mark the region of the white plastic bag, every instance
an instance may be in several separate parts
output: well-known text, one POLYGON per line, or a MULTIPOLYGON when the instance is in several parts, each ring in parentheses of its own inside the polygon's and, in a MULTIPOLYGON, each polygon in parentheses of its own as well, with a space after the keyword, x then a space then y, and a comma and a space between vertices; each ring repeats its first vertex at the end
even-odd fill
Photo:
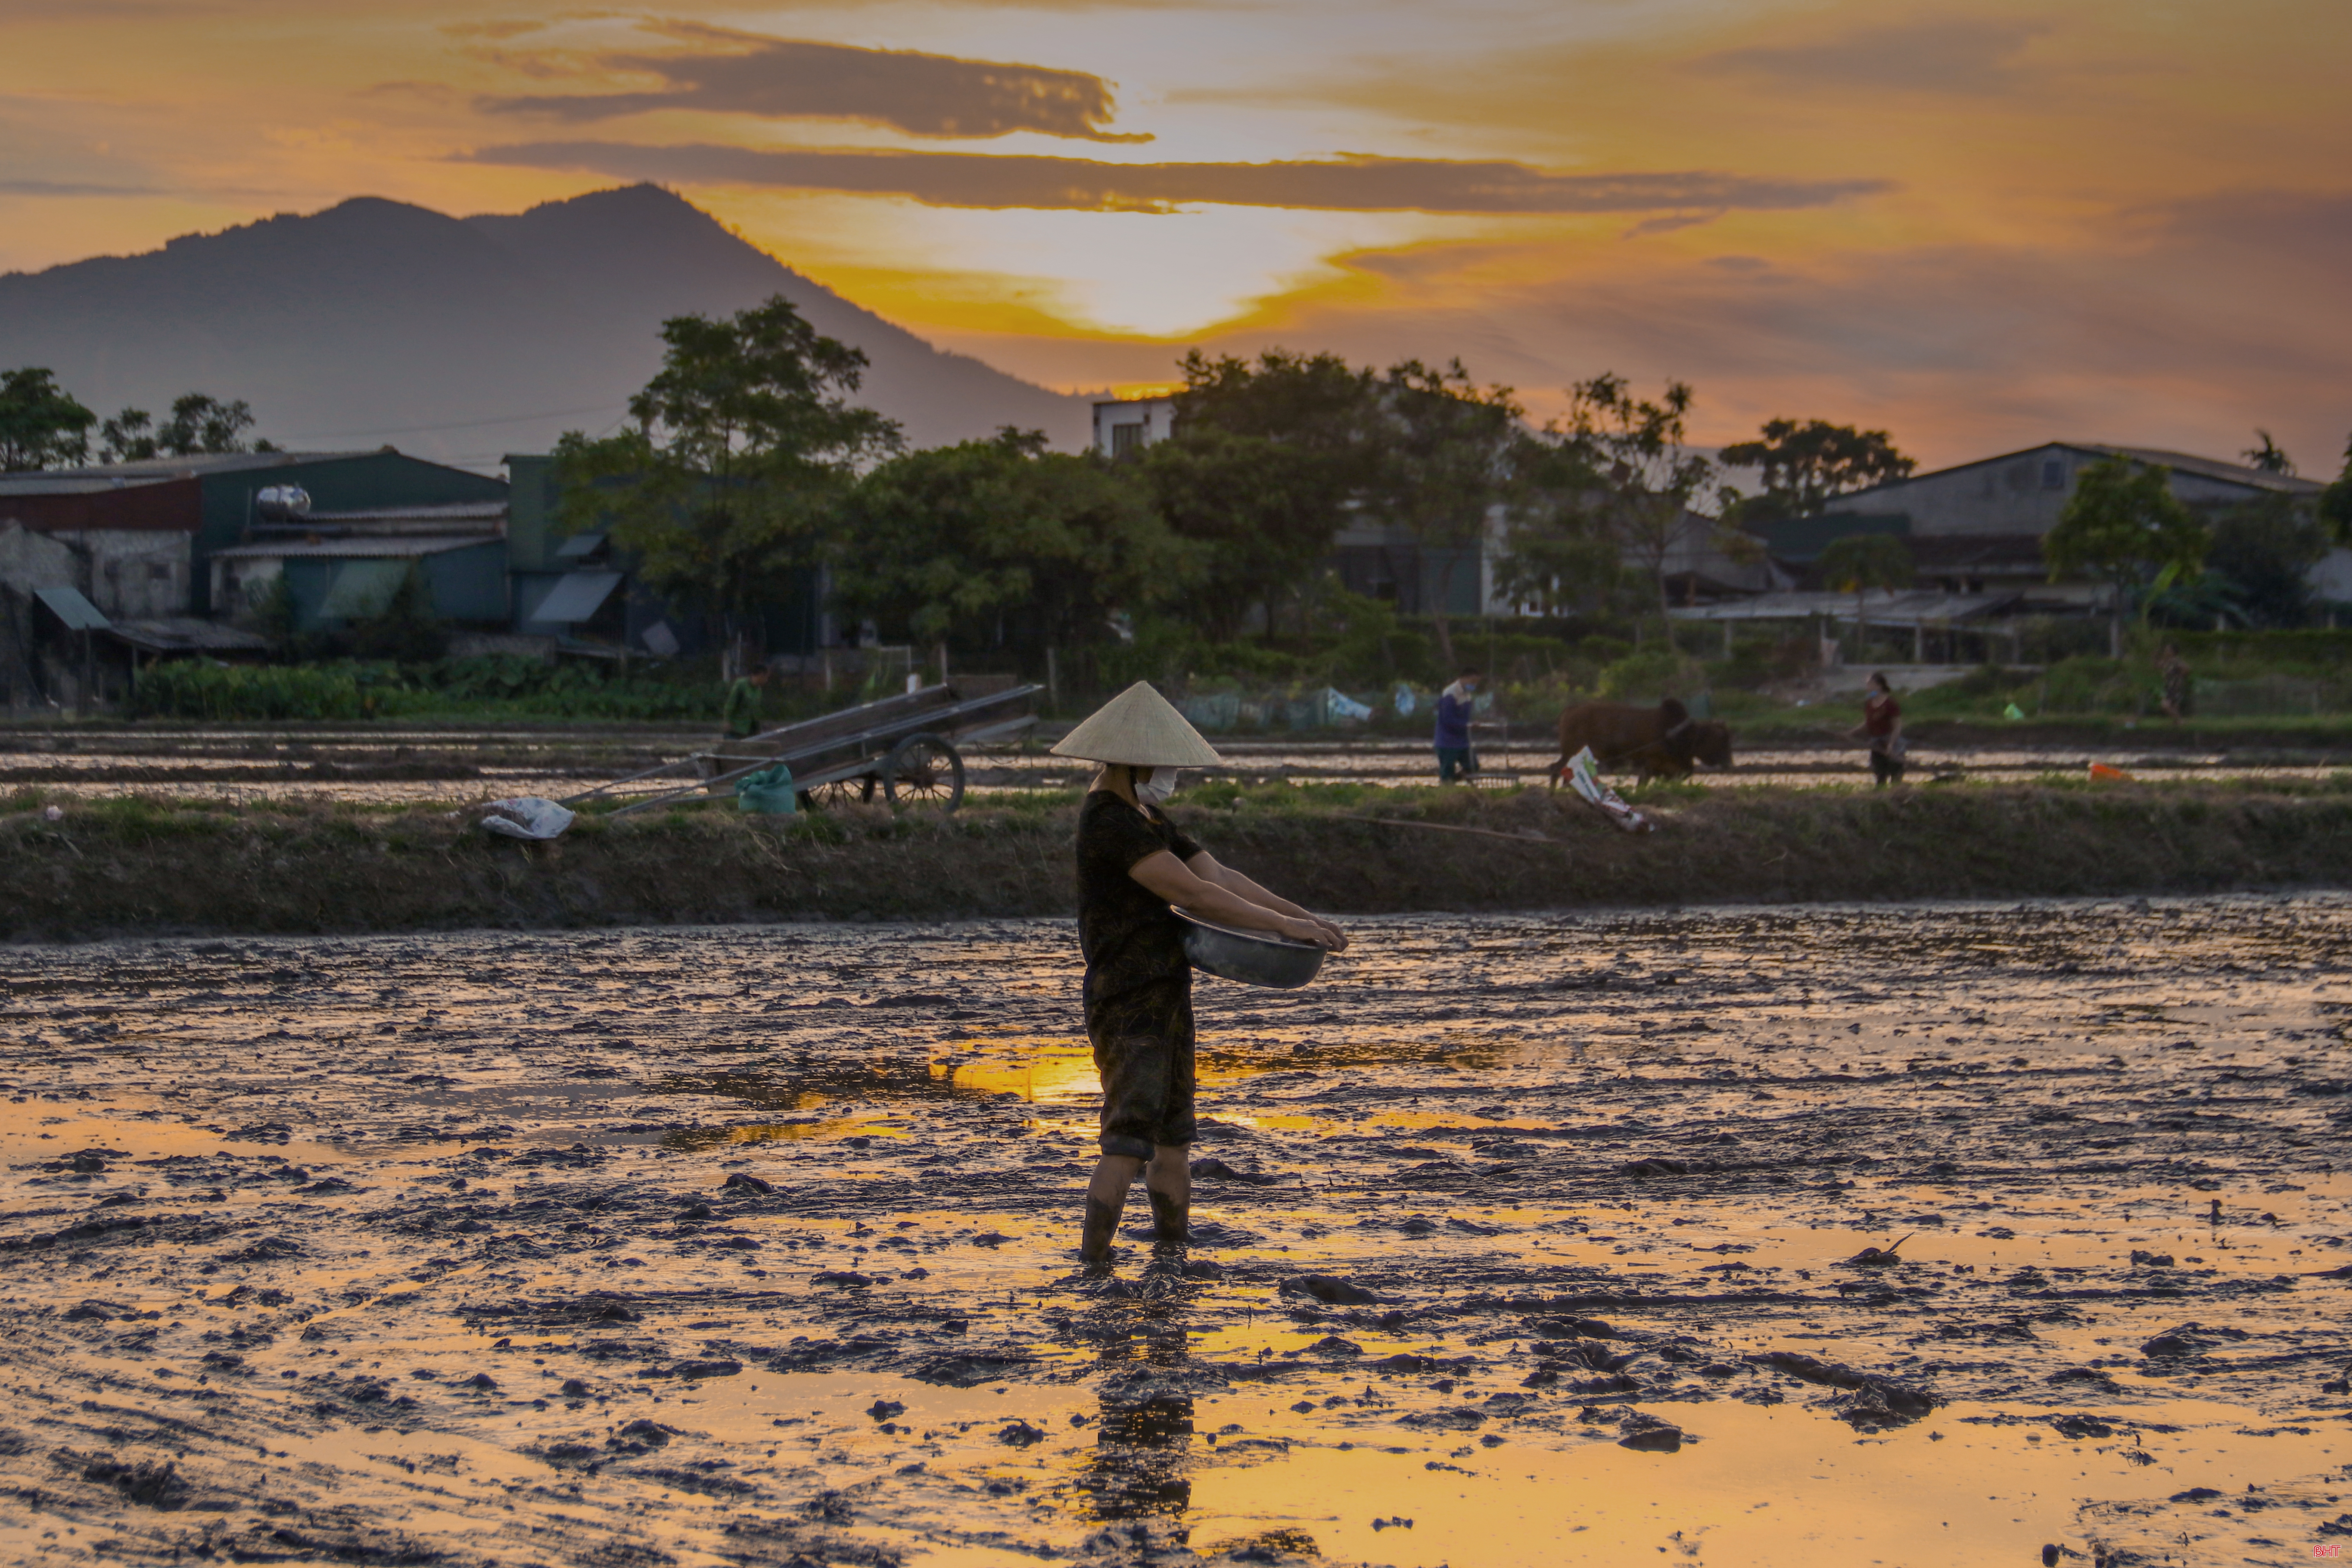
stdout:
POLYGON ((576 820, 576 814, 554 801, 541 797, 517 797, 488 802, 480 825, 488 833, 528 841, 548 841, 559 837, 576 820))
POLYGON ((1570 760, 1567 770, 1570 784, 1576 793, 1630 833, 1652 831, 1654 826, 1645 815, 1629 805, 1612 789, 1597 778, 1597 760, 1589 746, 1580 750, 1570 760))

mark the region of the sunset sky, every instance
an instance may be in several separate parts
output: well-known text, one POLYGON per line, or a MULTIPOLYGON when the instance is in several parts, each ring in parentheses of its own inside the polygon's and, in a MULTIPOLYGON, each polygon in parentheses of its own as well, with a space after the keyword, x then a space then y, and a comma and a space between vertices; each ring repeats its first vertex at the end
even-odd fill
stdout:
POLYGON ((2067 5, 1736 0, 1307 0, 803 5, 635 11, 477 0, 0 0, 0 268, 30 269, 373 194, 459 214, 507 210, 637 179, 669 184, 785 262, 933 340, 1058 388, 1163 383, 1185 347, 1333 349, 1360 360, 1454 357, 1549 412, 1569 382, 1603 370, 1695 384, 1700 437, 1728 441, 1776 414, 1880 425, 1932 464, 2060 437, 2234 454, 2267 426, 2308 472, 2334 472, 2352 421, 2352 12, 2346 0, 2073 0, 2067 5))

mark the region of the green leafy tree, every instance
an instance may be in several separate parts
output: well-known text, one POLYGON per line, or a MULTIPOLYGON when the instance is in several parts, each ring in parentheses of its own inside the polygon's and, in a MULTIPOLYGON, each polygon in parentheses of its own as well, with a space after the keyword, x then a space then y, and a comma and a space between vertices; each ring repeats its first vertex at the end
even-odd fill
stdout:
POLYGON ((1307 595, 1335 535, 1364 496, 1374 464, 1375 375, 1331 354, 1303 355, 1276 348, 1251 361, 1234 356, 1208 357, 1194 349, 1179 363, 1185 385, 1175 396, 1174 437, 1144 448, 1133 459, 1171 529, 1202 547, 1201 587, 1180 606, 1186 618, 1214 638, 1230 641, 1254 605, 1264 605, 1267 637, 1274 637, 1281 607, 1307 595))
POLYGON ((2326 553, 2329 544, 2327 530, 2307 500, 2274 493, 2233 507, 2215 519, 2205 563, 2208 577, 2220 577, 2224 596, 2246 623, 2256 626, 2294 627, 2308 623, 2314 595, 2307 574, 2326 553))
POLYGON ((1445 607, 1454 578, 1482 542, 1490 506, 1508 494, 1523 413, 1506 388, 1475 386, 1457 361, 1439 368, 1407 360, 1381 372, 1351 366, 1339 356, 1274 350, 1251 360, 1190 353, 1182 362, 1175 439, 1146 451, 1143 463, 1177 531, 1208 544, 1212 583, 1249 583, 1233 615, 1304 587, 1337 531, 1352 516, 1385 521, 1410 532, 1426 559, 1437 562, 1438 602, 1430 607, 1441 648, 1453 658, 1445 607), (1192 453, 1158 451, 1198 442, 1192 453))
POLYGON ((348 640, 352 656, 363 659, 379 659, 407 663, 429 663, 446 656, 450 639, 448 626, 436 616, 425 574, 420 565, 414 566, 380 607, 351 625, 348 640))
POLYGON ((224 401, 200 392, 191 392, 173 400, 169 416, 155 432, 155 442, 164 454, 178 457, 277 450, 270 442, 247 438, 256 421, 247 403, 241 399, 224 401))
POLYGON ((1747 502, 1743 516, 1804 516, 1818 511, 1829 498, 1911 475, 1916 461, 1898 451, 1885 430, 1864 430, 1816 419, 1801 422, 1779 417, 1761 426, 1761 439, 1726 446, 1718 456, 1726 466, 1760 469, 1765 490, 1747 502))
POLYGON ((833 570, 835 604, 845 612, 903 628, 917 642, 950 641, 968 647, 1011 645, 1064 648, 1110 640, 1117 617, 1135 617, 1171 599, 1195 580, 1200 547, 1170 531, 1140 486, 1093 458, 1049 452, 1043 434, 1006 429, 994 438, 908 453, 878 465, 842 496, 833 570))
POLYGON ((1146 447, 1131 459, 1136 473, 1171 530, 1200 547, 1202 579, 1181 608, 1209 637, 1226 641, 1237 636, 1252 605, 1265 605, 1268 635, 1273 634, 1275 607, 1298 595, 1314 574, 1345 518, 1349 492, 1333 456, 1262 436, 1234 434, 1214 426, 1181 426, 1175 437, 1146 447))
POLYGON ((2201 571, 2211 536, 2171 491, 2169 470, 2116 456, 2084 468, 2056 525, 2042 538, 2042 551, 2053 583, 2071 574, 2103 578, 2111 587, 2111 652, 2121 657, 2123 606, 2133 592, 2153 576, 2153 591, 2158 594, 2201 571))
POLYGON ((1864 596, 1869 590, 1907 587, 1913 582, 1914 565, 1909 549, 1898 536, 1877 533, 1854 533, 1833 540, 1823 551, 1818 565, 1825 586, 1835 592, 1850 592, 1855 595, 1854 656, 1857 664, 1864 659, 1864 596))
POLYGON ((1592 500, 1607 484, 1591 468, 1589 450, 1581 446, 1538 437, 1523 437, 1516 467, 1520 487, 1496 564, 1496 586, 1511 602, 1549 616, 1589 613, 1609 606, 1628 592, 1636 609, 1649 595, 1648 586, 1626 570, 1621 548, 1601 524, 1592 500))
POLYGON ((2288 455, 2275 442, 2271 432, 2258 427, 2254 432, 2259 443, 2257 447, 2245 449, 2241 454, 2249 466, 2264 472, 2284 476, 2294 476, 2296 472, 2296 467, 2288 455))
POLYGON ((1178 437, 1188 429, 1212 426, 1236 436, 1255 437, 1348 460, 1350 481, 1360 482, 1370 462, 1376 374, 1329 353, 1305 355, 1279 349, 1265 352, 1255 363, 1236 356, 1206 357, 1196 348, 1179 362, 1185 386, 1174 397, 1178 437))
MULTIPOLYGON (((1580 517, 1549 509, 1528 508, 1514 516, 1496 561, 1496 586, 1508 601, 1541 616, 1557 616, 1590 612, 1615 599, 1625 582, 1621 552, 1612 542, 1587 529, 1580 517)), ((1636 591, 1646 598, 1645 584, 1636 591)))
POLYGON ((127 406, 117 415, 103 421, 100 426, 100 461, 110 464, 147 461, 161 456, 162 449, 152 416, 145 410, 127 406))
POLYGON ((555 472, 563 495, 558 515, 573 530, 610 521, 616 542, 638 556, 638 576, 655 590, 705 606, 734 639, 758 606, 784 595, 793 570, 814 564, 839 498, 862 468, 902 445, 897 423, 851 401, 867 361, 860 351, 817 333, 789 301, 779 296, 725 321, 688 314, 665 321, 663 369, 629 403, 635 427, 600 440, 568 432, 557 445, 555 472))
POLYGON ((1425 605, 1444 663, 1456 665, 1447 606, 1457 577, 1465 569, 1473 573, 1486 535, 1490 511, 1514 492, 1515 460, 1522 447, 1524 411, 1507 386, 1475 386, 1458 360, 1438 368, 1408 359, 1389 368, 1377 381, 1369 505, 1412 532, 1425 560, 1433 556, 1439 564, 1434 604, 1425 605))
POLYGON ((247 437, 256 422, 248 404, 243 400, 222 401, 204 393, 189 393, 173 401, 169 417, 159 426, 148 411, 129 406, 100 425, 101 461, 111 463, 146 461, 165 456, 184 457, 280 449, 266 439, 247 437))
POLYGON ((89 428, 97 422, 96 416, 60 387, 48 368, 26 367, 0 373, 0 471, 25 471, 77 466, 88 461, 89 428))
POLYGON ((1553 449, 1543 467, 1546 488, 1561 525, 1609 543, 1622 562, 1646 577, 1662 619, 1667 612, 1666 563, 1678 552, 1708 543, 1738 554, 1747 543, 1719 519, 1698 513, 1695 506, 1711 487, 1720 493, 1718 468, 1687 445, 1687 419, 1694 395, 1686 383, 1670 382, 1658 400, 1635 396, 1627 379, 1606 372, 1570 388, 1570 408, 1564 419, 1547 425, 1540 440, 1553 449))
POLYGON ((2318 507, 2319 516, 2336 544, 2352 545, 2352 439, 2347 439, 2343 470, 2321 495, 2318 507))

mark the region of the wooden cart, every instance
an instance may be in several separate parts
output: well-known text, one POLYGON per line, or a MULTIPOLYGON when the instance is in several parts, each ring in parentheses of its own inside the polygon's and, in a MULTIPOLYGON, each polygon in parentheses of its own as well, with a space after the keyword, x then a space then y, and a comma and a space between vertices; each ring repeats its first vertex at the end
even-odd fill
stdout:
POLYGON ((789 768, 803 806, 814 809, 845 801, 872 801, 877 794, 892 806, 954 811, 963 796, 966 768, 959 746, 1012 738, 1034 724, 1035 685, 982 692, 976 683, 936 685, 742 738, 565 799, 566 806, 614 795, 627 785, 671 777, 694 780, 627 799, 613 815, 621 815, 699 794, 731 797, 737 779, 780 763, 789 768))

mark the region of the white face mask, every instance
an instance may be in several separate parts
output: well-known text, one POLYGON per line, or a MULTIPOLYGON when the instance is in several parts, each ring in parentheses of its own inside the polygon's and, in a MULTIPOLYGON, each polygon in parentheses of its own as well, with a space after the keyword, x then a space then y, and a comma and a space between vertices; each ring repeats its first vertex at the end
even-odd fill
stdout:
POLYGON ((1180 769, 1172 767, 1156 767, 1146 776, 1136 779, 1133 788, 1138 798, 1142 803, 1156 806, 1164 804, 1171 795, 1177 785, 1180 769))

